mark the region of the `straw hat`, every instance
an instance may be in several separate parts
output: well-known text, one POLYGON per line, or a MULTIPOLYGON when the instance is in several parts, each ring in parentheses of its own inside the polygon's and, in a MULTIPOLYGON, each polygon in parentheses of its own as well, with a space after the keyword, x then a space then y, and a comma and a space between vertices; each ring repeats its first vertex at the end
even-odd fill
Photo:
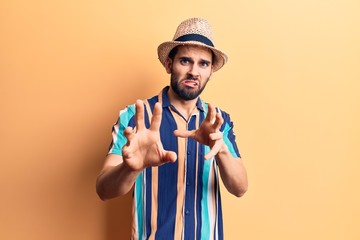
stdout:
POLYGON ((190 18, 180 23, 176 31, 172 41, 168 41, 163 43, 159 45, 157 50, 159 59, 161 63, 165 66, 166 60, 171 50, 175 47, 179 45, 190 45, 203 46, 209 48, 215 55, 215 60, 213 64, 213 70, 214 72, 220 69, 227 61, 227 55, 221 51, 215 48, 212 35, 212 29, 209 23, 206 19, 196 18, 190 18))

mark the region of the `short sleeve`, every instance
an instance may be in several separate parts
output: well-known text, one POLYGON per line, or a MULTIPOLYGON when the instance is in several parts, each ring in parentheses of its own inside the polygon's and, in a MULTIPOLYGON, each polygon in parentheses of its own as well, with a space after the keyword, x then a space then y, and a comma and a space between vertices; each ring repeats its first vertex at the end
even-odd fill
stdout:
POLYGON ((224 122, 221 130, 223 133, 223 135, 224 141, 232 155, 235 157, 241 157, 236 141, 236 137, 233 129, 234 127, 234 125, 231 119, 230 120, 230 116, 228 113, 221 111, 222 116, 224 120, 224 122))
POLYGON ((112 141, 109 147, 108 155, 109 154, 115 154, 122 155, 122 147, 126 144, 127 140, 125 136, 124 135, 124 130, 129 126, 134 127, 135 123, 134 121, 135 109, 135 105, 131 105, 120 111, 119 116, 116 122, 113 124, 112 129, 112 141))

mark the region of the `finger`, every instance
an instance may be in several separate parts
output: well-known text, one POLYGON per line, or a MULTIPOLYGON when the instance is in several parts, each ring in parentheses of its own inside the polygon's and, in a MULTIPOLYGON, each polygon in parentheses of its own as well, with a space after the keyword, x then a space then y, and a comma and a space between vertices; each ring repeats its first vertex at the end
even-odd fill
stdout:
POLYGON ((222 139, 223 135, 223 133, 221 132, 217 132, 209 134, 210 141, 211 140, 217 140, 222 139))
POLYGON ((195 131, 197 130, 190 130, 192 131, 184 130, 175 130, 174 133, 175 136, 185 138, 189 138, 187 137, 194 138, 195 136, 195 131))
POLYGON ((216 118, 214 124, 214 128, 217 130, 219 130, 222 125, 224 121, 221 115, 221 113, 216 113, 216 118))
POLYGON ((162 160, 164 163, 169 162, 175 162, 177 159, 177 154, 175 152, 171 151, 165 151, 163 156, 162 160))
POLYGON ((206 160, 213 158, 220 150, 222 146, 222 141, 218 140, 217 140, 214 145, 211 149, 204 157, 206 160))
POLYGON ((127 127, 126 129, 125 127, 124 134, 126 138, 127 138, 128 142, 132 140, 134 136, 134 129, 131 127, 127 127))
POLYGON ((150 128, 150 130, 157 131, 159 131, 161 123, 162 115, 162 107, 160 103, 158 102, 157 102, 154 107, 153 115, 152 118, 150 128))
POLYGON ((216 112, 215 107, 213 107, 209 102, 208 107, 208 111, 207 115, 205 119, 206 121, 213 122, 213 120, 215 117, 216 112))
POLYGON ((136 114, 135 112, 136 126, 138 131, 143 129, 145 128, 144 117, 144 105, 143 101, 139 100, 136 100, 136 114))

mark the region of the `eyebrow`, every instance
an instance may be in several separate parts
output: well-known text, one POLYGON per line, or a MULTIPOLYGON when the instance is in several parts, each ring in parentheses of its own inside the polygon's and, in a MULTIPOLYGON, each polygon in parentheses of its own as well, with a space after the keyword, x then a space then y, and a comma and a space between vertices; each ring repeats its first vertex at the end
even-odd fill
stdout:
POLYGON ((211 63, 211 61, 203 59, 202 58, 200 62, 205 63, 210 65, 211 63))
POLYGON ((193 62, 193 59, 190 57, 182 56, 184 57, 179 57, 180 60, 185 60, 193 62))
MULTIPOLYGON (((184 57, 179 57, 180 60, 186 60, 193 63, 194 61, 191 57, 183 56, 184 57)), ((205 63, 206 63, 210 65, 211 63, 211 61, 204 59, 200 59, 200 61, 198 62, 205 63)))

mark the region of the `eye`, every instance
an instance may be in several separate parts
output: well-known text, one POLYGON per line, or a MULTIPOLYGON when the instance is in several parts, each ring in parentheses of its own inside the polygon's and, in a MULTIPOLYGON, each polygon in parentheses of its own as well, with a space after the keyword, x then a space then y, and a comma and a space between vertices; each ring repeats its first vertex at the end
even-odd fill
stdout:
POLYGON ((207 68, 210 64, 210 62, 206 61, 202 61, 201 60, 200 65, 202 68, 207 68))
POLYGON ((180 61, 181 64, 184 65, 188 65, 190 62, 191 61, 187 58, 181 58, 180 61))

